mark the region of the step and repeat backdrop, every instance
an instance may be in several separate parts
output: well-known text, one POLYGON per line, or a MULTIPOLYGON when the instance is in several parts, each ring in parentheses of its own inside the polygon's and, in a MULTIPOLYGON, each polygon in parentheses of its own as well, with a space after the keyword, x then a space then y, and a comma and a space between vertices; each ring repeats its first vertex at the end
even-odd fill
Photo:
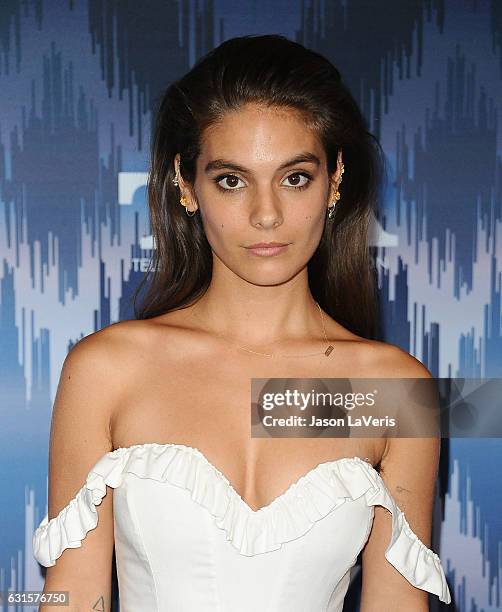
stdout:
MULTIPOLYGON (((502 102, 502 3, 495 0, 155 0, 2 0, 0 12, 0 590, 41 590, 44 576, 31 551, 31 535, 46 511, 49 426, 56 387, 65 355, 78 339, 115 321, 134 318, 130 299, 146 268, 152 248, 145 197, 152 113, 164 88, 190 68, 198 58, 227 38, 247 34, 279 33, 323 53, 340 69, 386 154, 389 175, 371 233, 376 248, 384 340, 399 345, 422 361, 436 377, 502 378, 501 300, 502 130, 498 123, 502 102)), ((434 517, 434 548, 441 556, 455 603, 448 610, 475 612, 501 609, 502 549, 502 440, 483 435, 444 440, 434 517)), ((357 609, 357 592, 346 606, 357 609)), ((435 600, 431 609, 443 609, 435 600)))

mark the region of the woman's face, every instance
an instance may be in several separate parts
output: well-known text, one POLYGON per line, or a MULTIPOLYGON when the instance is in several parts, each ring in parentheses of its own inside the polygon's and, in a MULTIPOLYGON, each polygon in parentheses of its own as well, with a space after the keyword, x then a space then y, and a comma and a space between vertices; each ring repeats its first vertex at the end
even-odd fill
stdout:
POLYGON ((206 235, 214 254, 224 265, 242 278, 257 285, 272 285, 287 281, 304 268, 316 249, 322 234, 328 205, 332 204, 340 174, 341 154, 331 189, 324 150, 315 133, 305 125, 300 114, 289 109, 269 108, 255 104, 249 104, 238 111, 228 113, 222 121, 205 130, 196 170, 196 179, 193 189, 183 191, 187 197, 189 210, 194 210, 198 205, 206 235), (249 247, 255 243, 279 242, 288 245, 279 250, 252 251, 249 247))

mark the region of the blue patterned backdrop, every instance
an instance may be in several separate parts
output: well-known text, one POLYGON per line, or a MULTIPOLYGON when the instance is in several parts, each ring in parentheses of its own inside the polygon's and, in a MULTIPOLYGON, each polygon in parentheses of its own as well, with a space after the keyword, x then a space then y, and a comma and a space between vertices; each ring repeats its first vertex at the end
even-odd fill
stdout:
MULTIPOLYGON (((67 351, 78 339, 117 320, 133 318, 130 297, 146 266, 152 245, 145 202, 145 186, 152 112, 164 87, 191 67, 197 58, 227 38, 244 34, 281 33, 325 54, 336 64, 361 106, 371 129, 381 140, 390 169, 381 208, 372 228, 372 242, 378 246, 379 285, 383 315, 384 339, 411 352, 438 377, 502 377, 501 304, 502 130, 497 126, 502 99, 502 2, 498 0, 205 0, 2 0, 0 4, 0 404, 0 589, 41 589, 44 578, 31 553, 31 535, 46 511, 47 463, 50 416, 60 369, 67 351)), ((455 602, 449 609, 474 612, 501 609, 502 543, 502 442, 497 439, 453 439, 444 444, 434 524, 435 548, 441 555, 455 602)))

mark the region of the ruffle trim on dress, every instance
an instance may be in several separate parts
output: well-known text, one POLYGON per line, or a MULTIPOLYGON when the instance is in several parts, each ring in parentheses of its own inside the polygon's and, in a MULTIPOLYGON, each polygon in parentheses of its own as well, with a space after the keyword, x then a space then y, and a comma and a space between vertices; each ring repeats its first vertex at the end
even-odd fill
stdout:
POLYGON ((106 494, 106 487, 119 488, 126 473, 171 484, 187 490, 194 501, 206 509, 214 517, 216 525, 226 533, 226 538, 242 555, 251 556, 279 549, 284 543, 300 537, 310 530, 315 523, 349 500, 357 500, 363 495, 368 506, 381 505, 392 513, 392 537, 385 554, 388 561, 415 587, 434 593, 444 602, 450 603, 451 598, 439 557, 422 543, 409 526, 404 515, 394 501, 381 477, 371 464, 357 457, 337 459, 320 464, 302 476, 269 504, 255 511, 239 495, 225 476, 196 448, 178 444, 147 443, 117 449, 104 455, 89 472, 84 485, 70 502, 50 521, 47 514, 33 534, 33 548, 35 559, 45 567, 53 566, 66 548, 78 548, 88 532, 98 525, 98 513, 96 509, 106 494))

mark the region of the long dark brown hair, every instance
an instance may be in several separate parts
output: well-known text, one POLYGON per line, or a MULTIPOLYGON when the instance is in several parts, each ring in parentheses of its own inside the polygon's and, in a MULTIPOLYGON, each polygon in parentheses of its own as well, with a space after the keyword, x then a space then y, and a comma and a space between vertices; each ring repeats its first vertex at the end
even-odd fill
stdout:
POLYGON ((212 252, 204 231, 200 214, 188 217, 179 201, 179 188, 173 184, 175 154, 181 154, 180 172, 185 182, 193 186, 202 135, 205 129, 230 111, 238 110, 245 103, 254 102, 301 111, 308 125, 316 131, 325 149, 329 176, 335 171, 338 151, 341 147, 345 170, 334 220, 326 222, 318 248, 308 263, 309 286, 314 298, 329 315, 352 332, 366 338, 377 338, 378 316, 376 276, 368 240, 369 221, 375 212, 385 158, 377 139, 368 131, 364 117, 336 67, 323 56, 280 35, 263 35, 234 38, 226 41, 199 60, 185 76, 169 85, 160 100, 152 137, 150 169, 147 190, 154 249, 149 268, 134 294, 134 311, 137 319, 147 319, 191 304, 204 294, 210 284, 212 272, 212 252), (138 308, 136 303, 138 295, 148 278, 150 282, 138 308))

